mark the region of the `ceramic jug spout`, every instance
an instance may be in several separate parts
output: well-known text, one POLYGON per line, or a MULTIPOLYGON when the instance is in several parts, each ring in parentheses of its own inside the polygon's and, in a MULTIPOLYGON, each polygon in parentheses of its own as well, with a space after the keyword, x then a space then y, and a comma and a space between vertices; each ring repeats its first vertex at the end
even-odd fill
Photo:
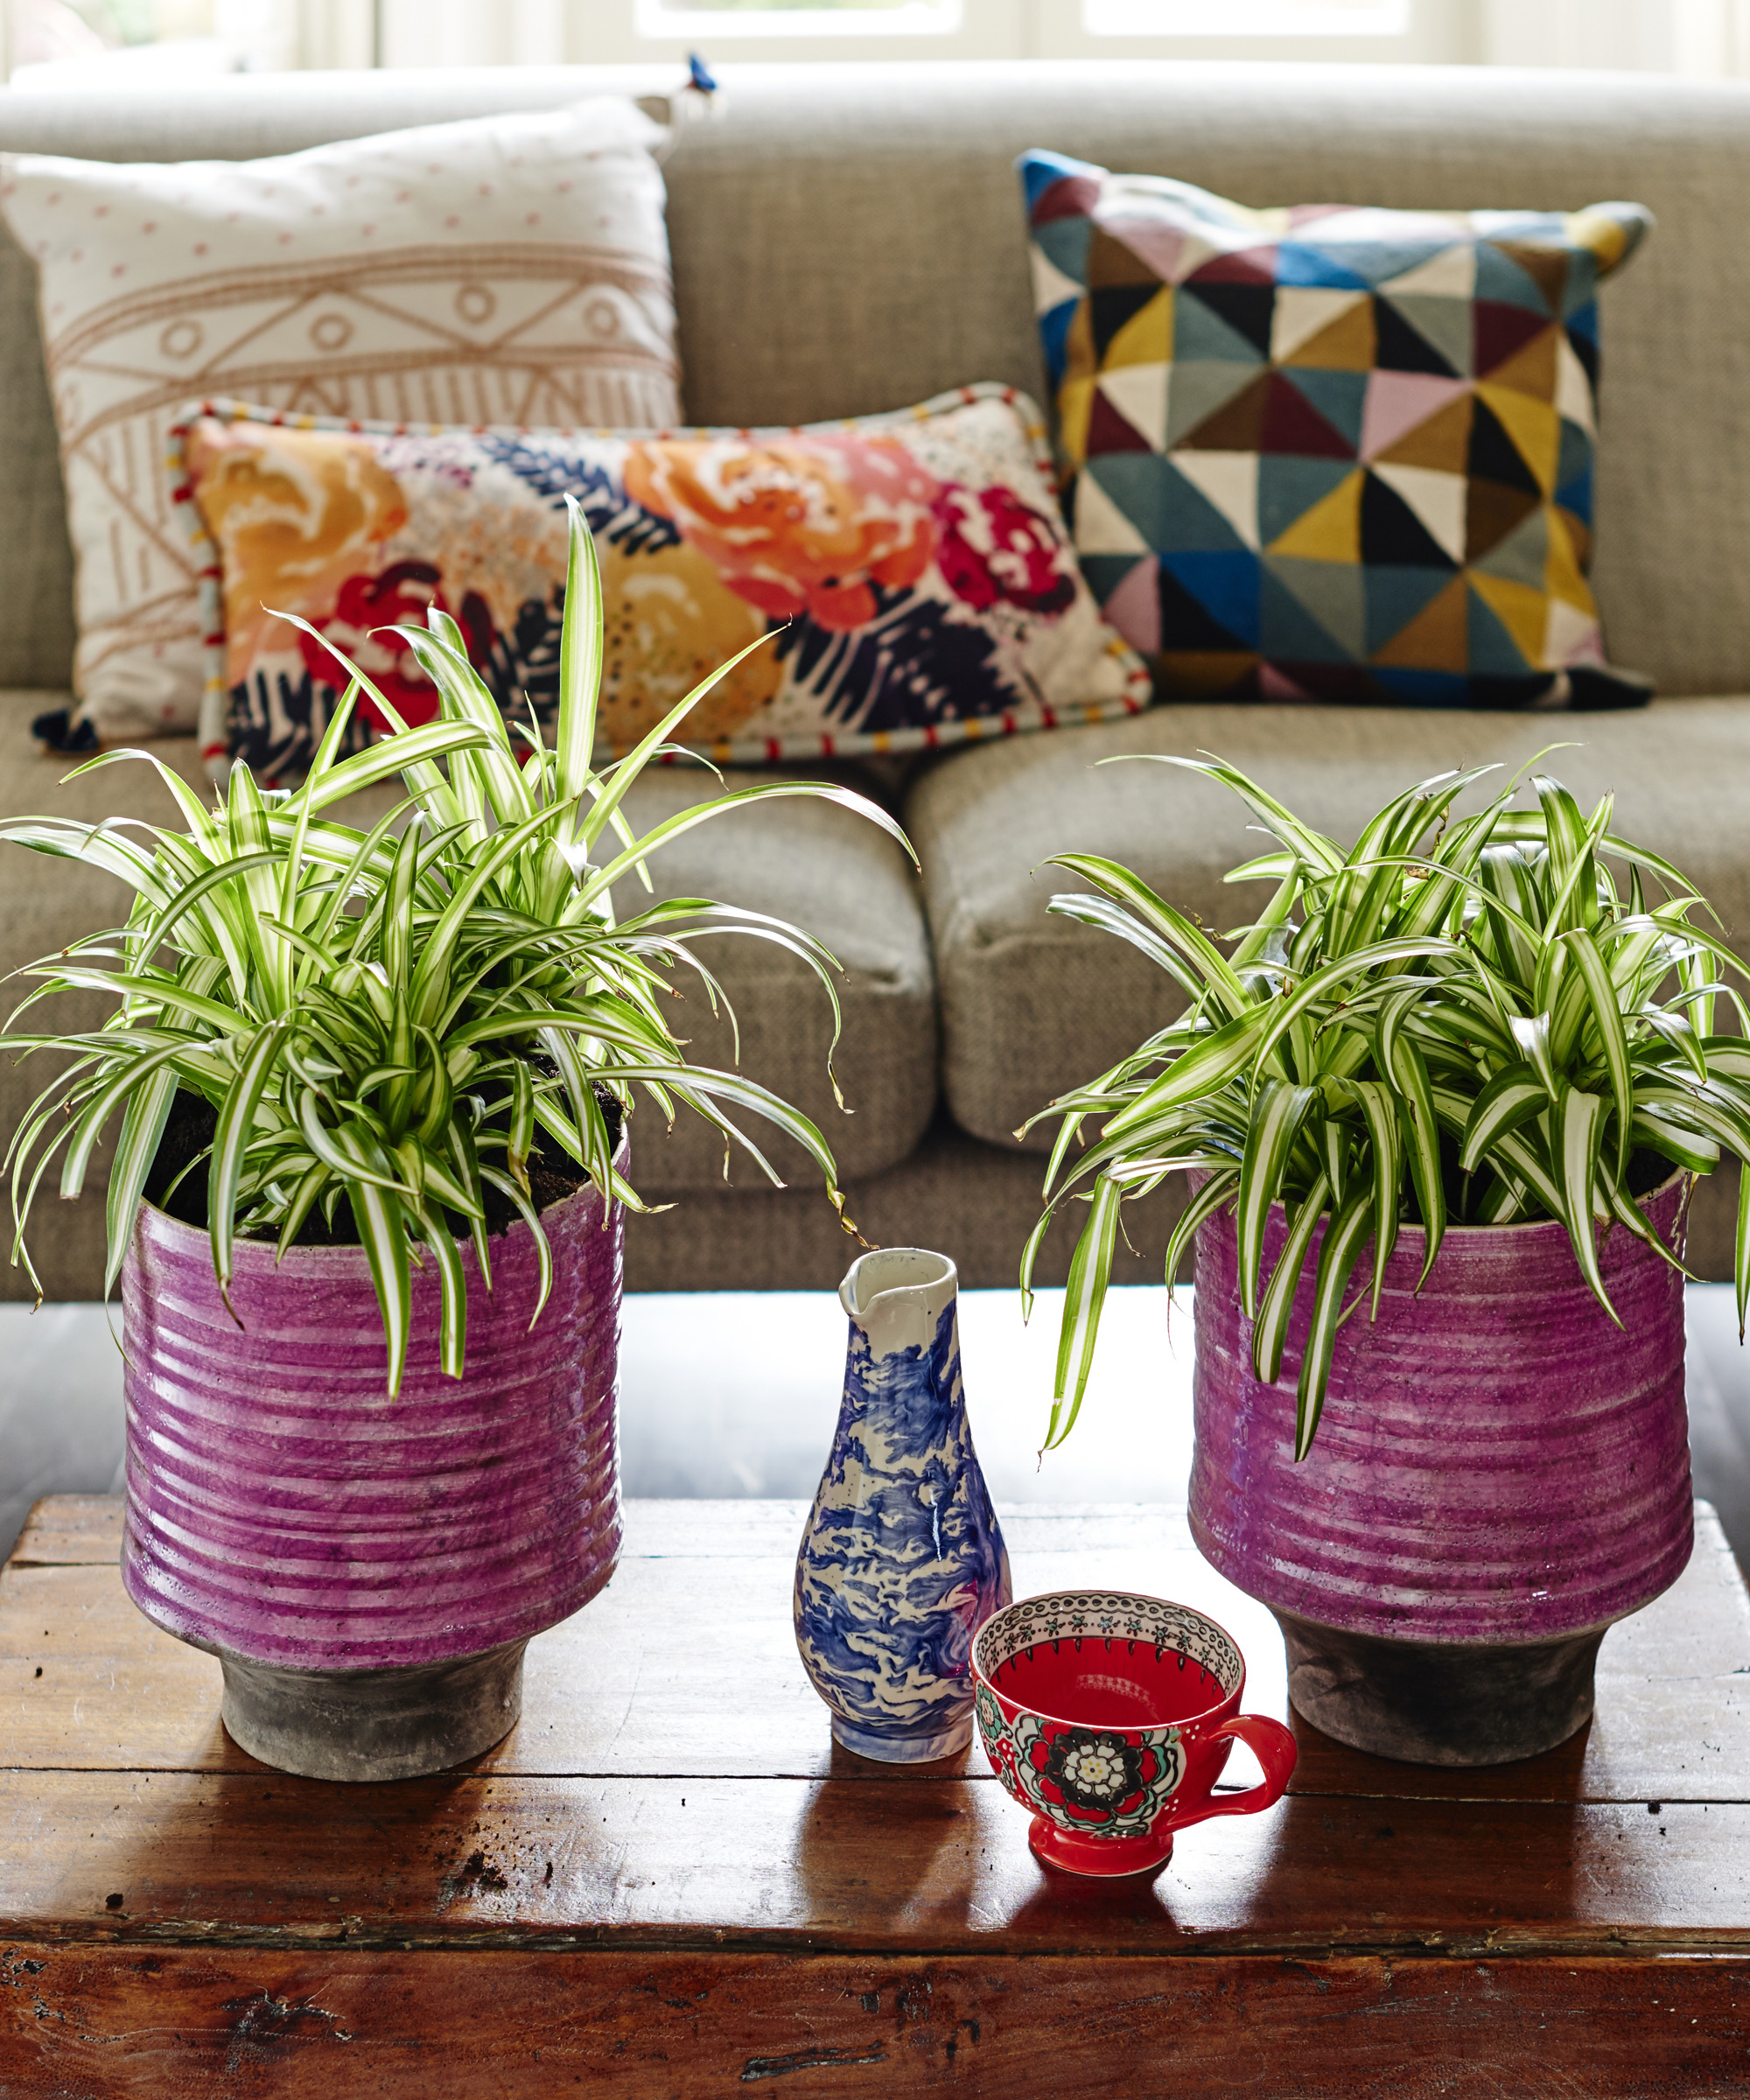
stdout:
POLYGON ((932 1340, 943 1314, 957 1302, 957 1270, 953 1262, 942 1254, 914 1247, 872 1250, 854 1263, 838 1289, 841 1305, 854 1325, 869 1335, 872 1349, 878 1356, 896 1348, 918 1346, 932 1340))

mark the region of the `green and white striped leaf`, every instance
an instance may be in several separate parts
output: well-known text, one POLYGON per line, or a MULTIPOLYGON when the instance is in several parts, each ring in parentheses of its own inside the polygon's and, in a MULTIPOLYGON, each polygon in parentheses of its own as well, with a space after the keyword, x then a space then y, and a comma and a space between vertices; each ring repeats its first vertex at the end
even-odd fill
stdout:
POLYGON ((1522 984, 1530 981, 1536 970, 1539 942, 1534 918, 1536 909, 1532 874, 1518 848, 1508 844, 1486 847, 1480 858, 1480 876, 1488 899, 1485 910, 1500 968, 1522 984))
POLYGON ((1570 953, 1590 1005, 1590 1019, 1602 1048, 1618 1122, 1619 1139, 1613 1178, 1618 1184, 1626 1180, 1632 1146, 1631 1130, 1634 1113, 1633 1082, 1628 1040, 1608 968, 1591 932, 1582 927, 1560 936, 1570 953))
POLYGON ((1664 1120, 1645 1106, 1638 1106, 1632 1131, 1634 1144, 1656 1152, 1698 1176, 1712 1172, 1719 1163, 1720 1147, 1714 1140, 1673 1123, 1664 1120))
POLYGON ((1375 1250, 1370 1316, 1376 1317, 1387 1264, 1397 1239, 1399 1195, 1403 1174, 1402 1136, 1396 1096, 1389 1087, 1379 1082, 1352 1081, 1351 1086, 1362 1107, 1368 1130, 1371 1154, 1375 1250))
POLYGON ((1498 1136, 1494 1150, 1500 1156, 1495 1166, 1525 1185, 1552 1218, 1565 1216, 1564 1202, 1557 1167, 1551 1161, 1549 1147, 1542 1141, 1542 1129, 1552 1111, 1548 1111, 1539 1124, 1498 1136))
POLYGON ((1323 1115, 1317 1124, 1316 1131, 1322 1163, 1322 1170, 1335 1202, 1340 1205, 1346 1200, 1349 1178, 1349 1159, 1352 1140, 1351 1126, 1339 1117, 1323 1115))
POLYGON ((1586 845, 1586 826, 1571 794, 1561 784, 1546 775, 1532 775, 1530 784, 1539 801, 1544 818, 1544 836, 1558 884, 1567 877, 1586 845))
POLYGON ((1094 1186, 1090 1215, 1077 1242, 1069 1271, 1057 1361, 1053 1405, 1044 1446, 1046 1450, 1060 1443, 1073 1427, 1084 1396, 1115 1251, 1121 1190, 1109 1177, 1102 1177, 1094 1186))
POLYGON ((1272 1204, 1278 1198, 1291 1149, 1317 1093, 1314 1088, 1267 1081, 1254 1101, 1241 1174, 1236 1208, 1241 1302, 1246 1318, 1256 1314, 1264 1230, 1272 1204))
POLYGON ((1264 1297, 1252 1333, 1252 1358, 1256 1376, 1266 1385, 1277 1383, 1292 1315, 1312 1240, 1325 1215, 1331 1192, 1328 1180, 1321 1174, 1316 1177, 1289 1221, 1284 1242, 1264 1297))
POLYGON ((1237 1168, 1225 1165, 1212 1171, 1208 1180, 1192 1194, 1169 1238, 1164 1266, 1164 1280, 1170 1292, 1175 1287, 1178 1272, 1183 1256, 1190 1249, 1202 1223, 1232 1199, 1237 1182, 1237 1168))
POLYGON ((1054 855, 1046 864, 1059 866, 1086 880, 1127 909, 1183 957, 1200 986, 1231 1020, 1243 1015, 1254 1004, 1234 968, 1192 920, 1160 899, 1144 882, 1118 864, 1102 857, 1081 853, 1054 855))
POLYGON ((1410 1036, 1400 1034, 1391 1040, 1389 1073, 1396 1088, 1406 1145, 1406 1159, 1424 1231, 1424 1259, 1417 1286, 1419 1292, 1430 1275, 1446 1230, 1446 1211, 1438 1121, 1430 1075, 1421 1050, 1410 1036))
MULTIPOLYGON (((590 530, 580 504, 569 493, 565 498, 570 531, 566 598, 567 616, 562 626, 555 797, 561 805, 573 808, 584 793, 591 776, 603 655, 602 592, 598 565, 590 530)), ((565 843, 575 834, 568 827, 565 843)))
POLYGON ((244 1152, 253 1134, 256 1110, 284 1046, 284 1017, 275 1017, 258 1033, 242 1057, 235 1077, 219 1111, 208 1172, 209 1232, 216 1279, 228 1312, 235 1207, 244 1152))
POLYGON ((1257 1040, 1270 1022, 1271 1009, 1256 1004, 1204 1038, 1194 1048, 1186 1052, 1107 1124, 1103 1136, 1110 1141, 1128 1132, 1136 1134, 1166 1111, 1223 1083, 1254 1061, 1257 1040))
POLYGON ((1269 1011, 1270 1024, 1260 1042, 1256 1058, 1260 1066, 1296 1019, 1310 1012, 1326 996, 1342 984, 1387 964, 1444 953, 1446 944, 1431 936, 1376 942, 1342 957, 1306 976, 1290 995, 1273 1003, 1269 1011))
POLYGON ((1746 1308, 1750 1305, 1750 1166, 1746 1166, 1740 1172, 1734 1244, 1734 1285, 1740 1345, 1745 1344, 1746 1308))
POLYGON ((1138 759, 1173 766, 1222 782, 1247 803, 1268 830, 1311 867, 1324 876, 1335 876, 1343 866, 1343 857, 1332 841, 1306 826, 1284 805, 1236 769, 1217 760, 1189 758, 1157 753, 1128 753, 1097 761, 1102 765, 1138 759))
POLYGON ((1632 1018, 1660 1037, 1662 1046, 1676 1050, 1694 1078, 1704 1082, 1713 1072, 1722 1076, 1750 1077, 1750 1047, 1742 1048, 1736 1054, 1713 1054, 1712 1060, 1686 1015, 1643 1005, 1632 1018), (1734 1073, 1734 1062, 1742 1068, 1734 1073))
POLYGON ((1556 1073, 1551 1046, 1551 1017, 1546 1011, 1525 1017, 1516 1016, 1508 1022, 1510 1032, 1522 1055, 1536 1073, 1550 1102, 1557 1102, 1563 1084, 1556 1073))
POLYGON ((1172 978, 1194 1002, 1204 998, 1208 988, 1180 956, 1152 928, 1107 897, 1068 892, 1053 898, 1047 907, 1053 914, 1103 929, 1135 946, 1172 978))
POLYGON ((119 1275, 147 1180, 177 1091, 178 1081, 174 1070, 161 1068, 131 1094, 123 1118, 107 1193, 107 1257, 103 1295, 107 1301, 119 1275))
POLYGON ((528 1325, 531 1332, 550 1295, 554 1274, 551 1247, 531 1202, 513 1180, 491 1167, 481 1166, 482 1179, 494 1186, 511 1201, 532 1232, 537 1254, 538 1270, 538 1287, 536 1303, 528 1325))
POLYGON ((440 1213, 422 1203, 411 1210, 424 1243, 431 1252, 438 1272, 440 1286, 439 1366, 442 1374, 459 1380, 465 1372, 467 1312, 466 1273, 460 1253, 440 1213))
POLYGON ((1373 1227, 1373 1186, 1358 1176, 1348 1195, 1329 1223, 1321 1248, 1315 1279, 1310 1327, 1297 1390, 1295 1457, 1297 1463, 1307 1457, 1322 1412, 1344 1295, 1373 1227))
POLYGON ((1605 1106, 1600 1095, 1571 1086, 1564 1091, 1556 1110, 1556 1138, 1564 1221, 1586 1281, 1616 1325, 1621 1325, 1606 1293, 1598 1262, 1593 1222, 1594 1183, 1597 1175, 1605 1106))
POLYGON ((1499 1138, 1534 1120, 1550 1107, 1550 1095, 1544 1081, 1530 1064, 1519 1063, 1507 1067, 1487 1083, 1473 1102, 1461 1134, 1460 1167, 1465 1173, 1474 1172, 1499 1138))
POLYGON ((1277 889, 1263 914, 1240 935, 1229 965, 1244 983, 1244 972, 1261 962, 1280 967, 1286 958, 1286 940, 1291 923, 1290 916, 1305 872, 1297 860, 1285 869, 1277 889))
POLYGON ((166 1067, 177 1068, 186 1057, 186 1046, 173 1040, 167 1044, 136 1036, 131 1040, 119 1040, 116 1061, 78 1103, 77 1119, 69 1128, 71 1141, 60 1179, 60 1194, 66 1199, 76 1198, 81 1192, 89 1161, 104 1124, 118 1106, 166 1067))
POLYGON ((734 791, 684 808, 653 826, 636 844, 592 872, 578 886, 564 914, 567 922, 578 923, 620 879, 655 850, 690 830, 754 802, 799 796, 829 802, 852 811, 889 833, 914 861, 914 850, 897 822, 877 804, 855 791, 827 781, 782 780, 734 791))
POLYGON ((391 1400, 398 1396, 404 1371, 410 1320, 410 1274, 406 1216, 400 1197, 377 1175, 341 1179, 340 1185, 350 1202, 354 1222, 366 1255, 384 1327, 386 1351, 386 1392, 391 1400))

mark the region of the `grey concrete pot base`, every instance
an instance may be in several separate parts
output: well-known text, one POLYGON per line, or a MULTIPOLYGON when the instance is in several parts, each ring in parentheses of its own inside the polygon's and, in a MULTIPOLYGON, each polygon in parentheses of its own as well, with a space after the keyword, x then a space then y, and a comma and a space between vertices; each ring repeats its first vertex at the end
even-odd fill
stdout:
POLYGON ((1589 1720, 1593 1708, 1595 1662, 1606 1627, 1558 1639, 1516 1643, 1417 1642, 1348 1633, 1272 1607, 1286 1644, 1290 1699, 1295 1710, 1327 1736, 1371 1754, 1404 1761, 1453 1767, 1488 1767, 1538 1755, 1565 1740, 1589 1720))
POLYGON ((520 1716, 526 1640, 515 1640, 480 1653, 430 1665, 324 1671, 275 1666, 216 1648, 225 1676, 221 1718, 232 1740, 248 1754, 286 1773, 332 1781, 376 1782, 410 1778, 446 1769, 483 1753, 507 1735, 520 1716))

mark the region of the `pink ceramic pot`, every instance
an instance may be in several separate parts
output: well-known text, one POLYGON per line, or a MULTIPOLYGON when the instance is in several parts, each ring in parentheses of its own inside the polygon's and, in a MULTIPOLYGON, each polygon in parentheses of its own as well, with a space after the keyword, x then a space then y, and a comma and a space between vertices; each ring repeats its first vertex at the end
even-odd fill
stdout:
MULTIPOLYGON (((1322 1226, 1315 1237, 1277 1385, 1261 1386, 1250 1367, 1251 1324, 1239 1312, 1235 1221, 1224 1211, 1199 1228, 1196 1253, 1196 1444, 1190 1488, 1190 1527, 1219 1572, 1272 1608, 1286 1636, 1292 1703, 1323 1731, 1362 1749, 1418 1761, 1484 1765, 1532 1754, 1564 1740, 1590 1717, 1596 1650, 1608 1626, 1659 1595, 1687 1564, 1692 1542, 1681 1277, 1620 1228, 1601 1240, 1600 1268, 1623 1326, 1614 1326, 1586 1287, 1560 1223, 1449 1231, 1419 1296, 1424 1235, 1406 1228, 1390 1259, 1376 1322, 1362 1306, 1339 1333, 1325 1411, 1310 1456, 1293 1462, 1295 1396, 1322 1226)), ((1688 1181, 1676 1175, 1642 1204, 1658 1233, 1680 1253, 1688 1181)), ((1266 1276, 1285 1236, 1280 1205, 1265 1232, 1266 1276)))
POLYGON ((431 1264, 414 1272, 412 1335, 401 1395, 387 1399, 382 1319, 360 1249, 294 1249, 276 1269, 270 1245, 239 1242, 232 1293, 241 1331, 218 1297, 207 1236, 144 1206, 122 1273, 129 1477, 122 1581, 142 1612, 174 1635, 220 1656, 225 1676, 223 1721, 242 1748, 280 1768, 330 1779, 390 1779, 441 1768, 480 1753, 516 1722, 526 1641, 585 1605, 612 1573, 620 1538, 616 1412, 622 1214, 589 1186, 542 1214, 555 1264, 552 1294, 531 1331, 539 1275, 533 1234, 520 1222, 494 1242, 490 1297, 465 1248, 470 1302, 465 1376, 445 1378, 438 1368, 438 1286, 431 1264))

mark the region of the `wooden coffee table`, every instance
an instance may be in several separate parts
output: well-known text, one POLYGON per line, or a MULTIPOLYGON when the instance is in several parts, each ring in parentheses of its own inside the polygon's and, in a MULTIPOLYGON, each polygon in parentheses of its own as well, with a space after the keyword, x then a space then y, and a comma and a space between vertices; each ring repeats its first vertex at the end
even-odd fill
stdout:
MULTIPOLYGON (((1674 1592, 1606 1639, 1591 1728, 1549 1756, 1497 1770, 1455 1774, 1368 1760, 1297 1724, 1302 1758, 1289 1799, 1265 1815, 1198 1827, 1153 1881, 1096 1883, 1048 1875, 1028 1853, 1024 1817, 987 1774, 982 1754, 904 1771, 836 1754, 789 1634, 790 1569, 804 1511, 794 1503, 632 1503, 621 1568, 597 1604, 530 1646, 524 1718, 500 1748, 457 1774, 374 1788, 291 1780, 253 1763, 221 1732, 217 1664, 152 1629, 120 1590, 118 1500, 59 1497, 38 1505, 0 1588, 0 2096, 385 2095, 398 2100, 586 2091, 682 2099, 776 2084, 783 2100, 861 2094, 1388 2096, 1740 2095, 1750 2090, 1750 1600, 1704 1505, 1696 1560, 1674 1592)), ((1267 1616, 1204 1567, 1175 1508, 1127 1508, 1006 1516, 1018 1592, 1107 1583, 1179 1595, 1225 1620, 1252 1660, 1250 1709, 1285 1714, 1280 1643, 1267 1616)))

